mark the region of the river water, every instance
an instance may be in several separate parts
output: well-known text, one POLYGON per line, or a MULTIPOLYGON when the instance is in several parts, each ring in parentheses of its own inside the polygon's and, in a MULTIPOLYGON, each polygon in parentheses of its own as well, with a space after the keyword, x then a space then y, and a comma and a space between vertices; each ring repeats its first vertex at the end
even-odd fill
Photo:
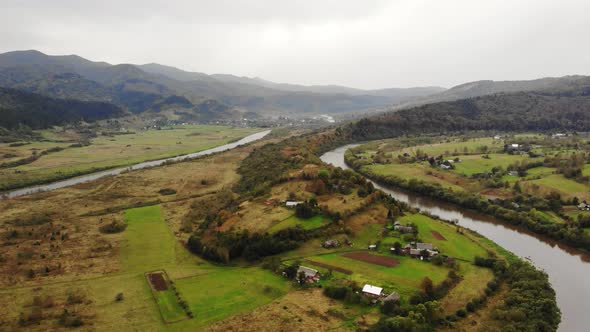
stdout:
MULTIPOLYGON (((375 186, 400 201, 408 203, 412 206, 431 213, 447 220, 457 219, 461 226, 474 230, 515 254, 531 262, 538 268, 545 271, 548 275, 551 283, 556 292, 558 305, 562 313, 562 321, 558 331, 574 332, 581 331, 590 331, 590 313, 585 312, 590 309, 590 256, 580 251, 515 227, 503 224, 492 217, 433 200, 392 188, 388 188, 375 184, 375 186)), ((322 161, 346 169, 350 168, 344 163, 344 151, 356 145, 346 145, 328 152, 321 156, 322 161)))
POLYGON ((38 192, 53 190, 95 180, 103 177, 116 175, 126 171, 141 169, 151 167, 158 166, 170 161, 178 161, 207 155, 232 149, 245 144, 261 139, 270 133, 270 130, 266 130, 245 137, 237 141, 209 149, 185 155, 140 163, 131 166, 93 173, 56 182, 44 185, 29 187, 8 192, 0 196, 0 198, 11 198, 30 194, 38 192))

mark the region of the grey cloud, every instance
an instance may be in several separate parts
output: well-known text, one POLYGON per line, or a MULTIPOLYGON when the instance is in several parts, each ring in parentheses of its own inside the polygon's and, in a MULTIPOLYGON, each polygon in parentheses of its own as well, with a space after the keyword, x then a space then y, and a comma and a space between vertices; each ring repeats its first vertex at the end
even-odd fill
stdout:
POLYGON ((590 25, 587 15, 590 10, 590 2, 582 0, 551 1, 547 0, 487 1, 447 0, 349 1, 229 1, 147 1, 0 0, 0 52, 21 49, 36 49, 51 54, 78 54, 93 60, 102 60, 114 63, 137 63, 156 62, 196 71, 254 76, 276 81, 309 84, 337 84, 367 88, 427 85, 449 86, 477 79, 530 79, 539 77, 590 73, 590 45, 586 41, 590 25))

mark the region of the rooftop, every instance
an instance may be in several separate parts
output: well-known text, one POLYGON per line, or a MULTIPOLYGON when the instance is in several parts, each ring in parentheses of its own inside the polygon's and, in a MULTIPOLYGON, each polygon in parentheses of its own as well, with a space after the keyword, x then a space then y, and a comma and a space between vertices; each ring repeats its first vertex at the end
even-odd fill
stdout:
POLYGON ((381 295, 383 288, 374 286, 367 284, 363 287, 362 292, 371 294, 376 295, 381 295))

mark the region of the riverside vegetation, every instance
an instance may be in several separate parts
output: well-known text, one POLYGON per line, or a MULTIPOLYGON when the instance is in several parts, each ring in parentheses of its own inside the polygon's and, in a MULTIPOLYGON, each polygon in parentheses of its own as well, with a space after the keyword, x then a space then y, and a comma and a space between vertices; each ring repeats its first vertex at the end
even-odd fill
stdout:
POLYGON ((588 167, 587 135, 583 134, 553 136, 549 135, 507 135, 503 138, 455 136, 426 136, 402 139, 394 139, 369 143, 353 149, 346 154, 346 162, 357 171, 381 183, 398 187, 489 214, 506 221, 579 248, 590 249, 590 239, 588 232, 590 214, 586 210, 585 203, 588 199, 589 179, 586 174, 588 167))
POLYGON ((451 328, 476 312, 489 314, 477 326, 555 330, 559 321, 559 311, 546 276, 483 237, 412 209, 377 190, 359 174, 323 164, 316 155, 339 139, 333 133, 326 132, 284 139, 271 136, 263 141, 205 158, 127 173, 113 178, 100 179, 92 186, 82 185, 1 202, 4 238, 1 302, 14 301, 1 323, 3 327, 32 329, 67 328, 59 322, 73 322, 101 330, 134 326, 145 329, 176 330, 198 329, 223 330, 247 326, 253 329, 367 329, 381 331, 451 328), (426 261, 391 252, 390 248, 406 245, 414 241, 432 242, 447 257, 426 261), (364 283, 384 287, 386 291, 399 293, 402 301, 381 306, 356 293, 364 283), (171 295, 154 297, 145 273, 163 273, 171 295), (296 282, 293 273, 301 265, 312 267, 321 272, 320 283, 314 284, 296 282), (78 289, 86 289, 82 304, 65 305, 61 298, 78 289), (402 234, 392 228, 395 220, 414 226, 413 234, 402 234), (297 209, 287 208, 282 202, 288 199, 303 202, 297 209), (321 246, 328 239, 336 239, 342 245, 326 249, 321 246), (51 305, 35 300, 36 296, 53 300, 51 305), (67 214, 60 208, 65 201, 70 208, 67 214), (367 251, 368 244, 377 244, 376 251, 367 251), (68 312, 63 320, 56 318, 59 312, 68 312), (375 262, 396 262, 388 267, 375 262), (199 256, 192 255, 179 242, 199 256), (172 316, 184 318, 165 321, 172 316), (45 197, 39 204, 36 196, 45 197), (165 188, 168 195, 159 194, 165 188))

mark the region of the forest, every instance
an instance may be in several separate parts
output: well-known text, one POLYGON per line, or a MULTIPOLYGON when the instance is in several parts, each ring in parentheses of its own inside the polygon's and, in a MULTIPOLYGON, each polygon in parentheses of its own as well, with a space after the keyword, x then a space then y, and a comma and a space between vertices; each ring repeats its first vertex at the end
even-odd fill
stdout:
POLYGON ((545 92, 524 92, 508 94, 498 94, 455 101, 430 104, 396 112, 389 112, 373 117, 366 118, 348 125, 343 128, 352 141, 356 141, 387 138, 419 133, 444 133, 482 130, 497 131, 556 131, 560 130, 583 131, 590 129, 590 113, 586 112, 590 105, 590 88, 582 88, 576 91, 555 93, 545 92))

